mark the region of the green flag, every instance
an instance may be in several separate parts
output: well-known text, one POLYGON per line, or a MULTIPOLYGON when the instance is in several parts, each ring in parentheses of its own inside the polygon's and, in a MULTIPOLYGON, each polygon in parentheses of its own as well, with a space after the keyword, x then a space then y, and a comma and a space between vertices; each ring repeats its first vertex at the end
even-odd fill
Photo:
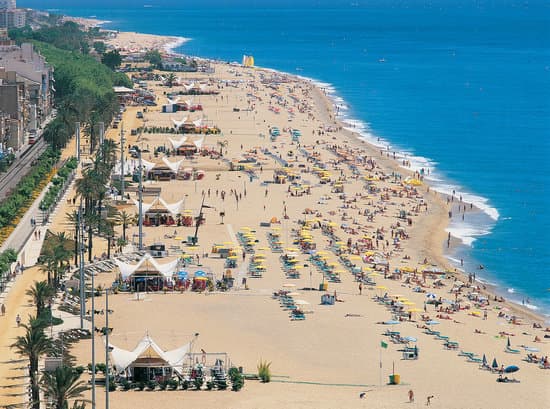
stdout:
POLYGON ((388 344, 383 341, 381 341, 381 347, 387 349, 388 345, 388 344))

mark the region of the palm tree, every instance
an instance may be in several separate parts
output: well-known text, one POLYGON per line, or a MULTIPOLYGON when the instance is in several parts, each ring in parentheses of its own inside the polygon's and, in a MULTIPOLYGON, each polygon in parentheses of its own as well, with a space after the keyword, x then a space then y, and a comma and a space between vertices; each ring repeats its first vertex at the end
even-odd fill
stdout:
POLYGON ((117 223, 117 224, 122 226, 122 238, 125 242, 126 240, 126 230, 128 226, 134 224, 136 221, 136 216, 128 213, 124 210, 117 212, 117 214, 115 214, 115 219, 117 223))
POLYGON ((221 140, 217 141, 218 146, 219 144, 220 150, 219 155, 222 156, 223 156, 223 148, 227 147, 229 143, 227 140, 223 140, 223 141, 222 142, 221 140))
POLYGON ((77 210, 74 210, 70 213, 66 213, 66 218, 68 222, 67 224, 74 228, 74 264, 78 266, 78 257, 79 249, 78 245, 79 241, 79 216, 77 210))
POLYGON ((166 79, 166 85, 171 88, 172 88, 174 83, 175 83, 177 79, 175 74, 172 72, 170 73, 169 73, 166 79))
POLYGON ((40 409, 40 398, 37 375, 38 373, 38 365, 40 357, 51 350, 51 341, 44 332, 44 323, 31 316, 29 318, 29 324, 21 324, 25 330, 25 334, 17 337, 15 342, 11 345, 19 354, 28 358, 31 384, 32 409, 40 409))
MULTIPOLYGON (((42 256, 43 264, 53 267, 54 277, 54 285, 57 286, 64 273, 68 267, 71 257, 72 248, 73 246, 68 236, 63 232, 52 234, 49 230, 46 234, 46 239, 43 245, 42 252, 42 256)), ((48 276, 48 282, 51 283, 50 276, 48 276)))
POLYGON ((32 297, 32 301, 36 308, 36 317, 40 318, 42 314, 45 309, 47 303, 49 303, 55 294, 55 289, 46 281, 35 281, 32 287, 26 291, 26 295, 32 297))
POLYGON ((79 381, 80 374, 71 367, 69 366, 60 366, 53 372, 44 372, 41 382, 42 389, 47 397, 53 401, 53 409, 69 409, 69 400, 75 399, 80 402, 84 402, 81 398, 83 392, 89 389, 87 385, 83 381, 79 381))

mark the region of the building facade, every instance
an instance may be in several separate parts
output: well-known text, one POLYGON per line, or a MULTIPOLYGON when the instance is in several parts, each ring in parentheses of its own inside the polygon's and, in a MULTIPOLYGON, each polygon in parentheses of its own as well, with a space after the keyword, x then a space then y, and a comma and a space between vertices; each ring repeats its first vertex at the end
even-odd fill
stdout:
POLYGON ((3 148, 10 147, 17 150, 27 143, 29 134, 34 134, 51 112, 53 105, 53 70, 41 55, 35 51, 31 43, 24 43, 20 47, 13 44, 9 44, 4 40, 0 46, 0 120, 4 119, 0 126, 0 142, 3 148))

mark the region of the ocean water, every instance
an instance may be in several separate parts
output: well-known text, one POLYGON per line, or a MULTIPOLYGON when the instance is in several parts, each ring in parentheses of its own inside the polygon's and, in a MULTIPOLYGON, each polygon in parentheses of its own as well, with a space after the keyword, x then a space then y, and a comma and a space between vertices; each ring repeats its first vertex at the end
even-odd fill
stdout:
POLYGON ((466 270, 499 287, 503 296, 517 302, 528 299, 530 308, 550 314, 550 199, 549 190, 550 120, 550 9, 546 1, 479 0, 415 1, 333 1, 305 0, 292 2, 243 0, 234 2, 206 0, 197 5, 176 6, 177 2, 148 1, 146 7, 130 2, 111 0, 108 9, 101 0, 72 2, 19 0, 18 5, 41 8, 58 7, 59 12, 77 16, 93 16, 108 21, 106 28, 186 37, 190 39, 177 52, 238 62, 244 53, 254 55, 256 64, 315 79, 331 94, 350 127, 371 141, 407 157, 418 168, 430 169, 429 180, 439 192, 455 192, 484 211, 452 219, 449 230, 462 243, 447 256, 456 263, 463 259, 466 270))

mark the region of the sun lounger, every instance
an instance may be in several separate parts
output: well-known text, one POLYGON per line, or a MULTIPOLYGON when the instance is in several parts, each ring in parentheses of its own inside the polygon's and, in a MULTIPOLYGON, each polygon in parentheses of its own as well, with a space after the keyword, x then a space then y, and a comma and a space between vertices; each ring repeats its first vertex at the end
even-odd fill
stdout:
POLYGON ((506 347, 505 352, 514 354, 518 354, 522 352, 520 350, 509 348, 511 347, 506 347))
POLYGON ((458 354, 458 356, 473 357, 475 356, 475 354, 470 352, 466 352, 461 350, 458 354))
POLYGON ((447 341, 444 345, 445 349, 453 350, 458 349, 459 346, 458 342, 451 341, 447 341))
POLYGON ((482 363, 482 359, 481 358, 477 358, 472 356, 467 356, 467 362, 480 363, 482 363))
POLYGON ((440 335, 439 333, 435 335, 437 339, 441 340, 448 341, 449 337, 447 336, 440 335))

